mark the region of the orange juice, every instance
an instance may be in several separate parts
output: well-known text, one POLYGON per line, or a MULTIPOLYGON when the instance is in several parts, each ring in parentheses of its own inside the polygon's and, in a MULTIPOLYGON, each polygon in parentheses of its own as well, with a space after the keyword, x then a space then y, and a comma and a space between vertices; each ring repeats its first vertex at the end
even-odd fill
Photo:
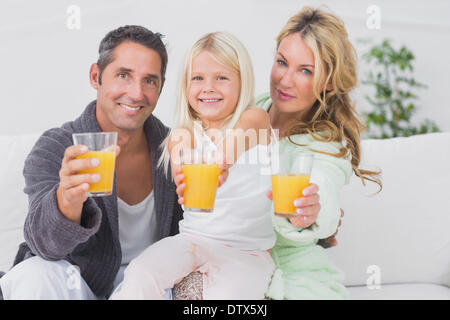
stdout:
POLYGON ((296 210, 293 203, 295 199, 302 197, 302 190, 310 185, 310 175, 296 175, 290 174, 288 175, 272 175, 272 183, 273 195, 274 209, 275 213, 284 215, 295 214, 296 210))
POLYGON ((76 157, 80 159, 83 158, 96 158, 100 160, 100 164, 96 168, 92 168, 80 171, 80 174, 99 174, 100 178, 99 182, 90 184, 89 193, 97 195, 108 195, 112 193, 114 176, 115 160, 116 156, 115 152, 95 151, 89 151, 83 155, 76 157))
POLYGON ((212 211, 214 207, 215 196, 218 185, 218 177, 220 173, 220 170, 217 164, 191 164, 187 165, 182 165, 182 171, 185 176, 186 187, 184 191, 184 204, 185 208, 193 209, 197 211, 212 211))

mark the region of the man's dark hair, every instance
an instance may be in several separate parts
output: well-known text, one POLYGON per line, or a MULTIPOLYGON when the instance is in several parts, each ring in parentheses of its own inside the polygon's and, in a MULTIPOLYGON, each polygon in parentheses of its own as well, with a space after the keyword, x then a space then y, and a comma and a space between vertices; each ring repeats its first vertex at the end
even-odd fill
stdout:
POLYGON ((168 59, 166 48, 162 40, 163 35, 159 33, 154 33, 146 28, 141 26, 133 25, 125 25, 109 32, 102 40, 99 47, 99 56, 97 64, 100 71, 99 76, 99 83, 101 86, 101 77, 104 70, 114 59, 113 53, 115 48, 122 43, 128 41, 140 44, 157 52, 161 59, 161 90, 165 80, 165 75, 168 59))

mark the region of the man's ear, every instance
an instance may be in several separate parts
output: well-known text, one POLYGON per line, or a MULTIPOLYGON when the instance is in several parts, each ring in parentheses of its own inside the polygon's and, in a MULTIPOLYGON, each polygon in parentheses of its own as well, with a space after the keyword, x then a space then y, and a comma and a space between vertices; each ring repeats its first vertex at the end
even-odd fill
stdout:
POLYGON ((93 63, 90 68, 89 74, 89 78, 91 85, 94 89, 98 90, 99 86, 100 86, 99 79, 100 75, 100 71, 98 65, 95 63, 93 63))

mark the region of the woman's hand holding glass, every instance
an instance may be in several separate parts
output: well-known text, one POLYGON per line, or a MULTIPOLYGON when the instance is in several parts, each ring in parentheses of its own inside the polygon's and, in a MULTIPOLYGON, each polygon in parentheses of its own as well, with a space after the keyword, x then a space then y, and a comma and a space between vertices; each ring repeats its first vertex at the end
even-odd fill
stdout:
MULTIPOLYGON (((312 183, 308 187, 303 190, 303 197, 299 198, 294 201, 294 205, 296 209, 296 213, 293 217, 289 217, 289 221, 296 227, 306 228, 313 224, 317 219, 318 214, 320 210, 319 196, 317 192, 319 188, 316 184, 312 183)), ((267 194, 269 199, 273 200, 272 193, 271 189, 267 194)))
MULTIPOLYGON (((315 184, 311 183, 309 187, 305 188, 303 192, 304 196, 295 200, 294 205, 296 208, 296 214, 292 217, 289 218, 289 220, 294 227, 306 228, 312 225, 316 221, 321 208, 320 204, 319 202, 320 198, 318 194, 319 187, 315 184)), ((337 245, 336 236, 339 230, 337 229, 335 233, 329 237, 325 239, 320 239, 319 244, 325 247, 332 247, 337 245)), ((338 228, 340 227, 343 216, 344 218, 344 213, 343 209, 340 209, 340 217, 338 228)), ((271 190, 266 193, 269 199, 273 200, 272 196, 272 192, 271 190)))

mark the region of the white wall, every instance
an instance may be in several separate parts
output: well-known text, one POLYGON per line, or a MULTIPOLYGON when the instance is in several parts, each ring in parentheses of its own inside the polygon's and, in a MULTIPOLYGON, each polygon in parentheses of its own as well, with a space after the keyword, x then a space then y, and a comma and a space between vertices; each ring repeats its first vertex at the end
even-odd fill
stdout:
MULTIPOLYGON (((415 79, 430 86, 427 90, 420 91, 418 103, 421 107, 417 115, 419 119, 427 117, 435 120, 443 131, 450 131, 450 60, 448 54, 450 47, 450 2, 445 0, 426 1, 353 0, 349 1, 239 0, 151 0, 120 1, 114 0, 59 0, 48 1, 2 0, 0 4, 0 91, 1 102, 0 133, 25 133, 39 132, 77 117, 89 101, 95 99, 95 91, 89 86, 88 75, 90 64, 96 61, 99 42, 108 31, 125 24, 139 24, 166 35, 169 54, 167 81, 155 113, 168 125, 172 125, 177 79, 182 57, 189 45, 206 32, 225 30, 236 34, 248 48, 254 63, 256 78, 256 93, 268 90, 268 77, 272 61, 276 35, 288 18, 307 4, 315 6, 325 4, 345 21, 350 36, 361 56, 364 48, 356 39, 363 38, 381 39, 388 36, 395 41, 395 45, 407 45, 416 55, 415 79), (371 5, 377 5, 381 10, 381 30, 370 29, 365 25, 368 18, 366 10, 371 5), (67 24, 69 16, 67 10, 70 5, 77 5, 81 10, 81 29, 68 29, 67 24)), ((361 87, 354 91, 354 96, 358 103, 358 111, 367 110, 367 104, 362 97, 367 88, 361 87)), ((361 62, 359 71, 364 72, 366 66, 361 62)))

